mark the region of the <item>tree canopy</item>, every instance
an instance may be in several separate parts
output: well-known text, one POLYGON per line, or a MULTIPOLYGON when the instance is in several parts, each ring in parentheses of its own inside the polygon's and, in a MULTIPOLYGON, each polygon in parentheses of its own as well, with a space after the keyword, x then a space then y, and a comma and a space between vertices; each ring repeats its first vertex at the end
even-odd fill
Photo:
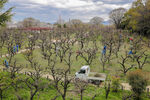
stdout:
POLYGON ((94 25, 98 25, 102 24, 102 23, 104 19, 100 17, 95 16, 97 17, 93 17, 90 21, 89 23, 94 25))
POLYGON ((126 12, 126 9, 122 8, 117 8, 119 9, 115 9, 110 12, 109 15, 110 20, 116 27, 118 30, 121 26, 121 22, 125 12, 126 12))
MULTIPOLYGON (((6 25, 5 24, 6 22, 10 20, 10 19, 13 14, 11 14, 11 12, 14 7, 12 7, 10 8, 4 12, 0 12, 0 26, 6 25)), ((7 0, 1 0, 0 3, 0 10, 2 11, 4 7, 4 5, 9 1, 7 0)))
POLYGON ((145 2, 142 1, 144 0, 138 0, 134 2, 133 2, 132 6, 124 15, 124 17, 121 24, 123 29, 127 29, 132 31, 133 32, 138 32, 139 34, 147 36, 150 35, 150 0, 145 0, 145 2))

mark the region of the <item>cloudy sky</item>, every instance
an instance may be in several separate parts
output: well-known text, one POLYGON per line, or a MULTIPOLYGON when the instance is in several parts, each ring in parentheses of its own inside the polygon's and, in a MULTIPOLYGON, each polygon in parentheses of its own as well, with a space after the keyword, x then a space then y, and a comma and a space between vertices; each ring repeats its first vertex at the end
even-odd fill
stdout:
POLYGON ((60 16, 66 21, 68 21, 70 17, 70 19, 79 19, 85 22, 87 22, 93 17, 97 16, 101 17, 106 21, 108 21, 109 20, 108 13, 112 10, 116 8, 123 7, 127 9, 130 8, 131 5, 134 0, 9 0, 9 1, 6 6, 5 9, 7 9, 10 7, 15 6, 15 8, 12 12, 16 14, 13 17, 13 21, 20 21, 27 17, 32 17, 40 20, 44 22, 54 23, 59 17, 60 16))

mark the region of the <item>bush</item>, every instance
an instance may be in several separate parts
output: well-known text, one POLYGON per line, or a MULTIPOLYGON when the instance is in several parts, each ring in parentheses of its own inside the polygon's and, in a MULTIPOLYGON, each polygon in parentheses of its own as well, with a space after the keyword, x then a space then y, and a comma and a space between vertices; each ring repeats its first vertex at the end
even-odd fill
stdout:
POLYGON ((118 90, 120 87, 120 78, 115 76, 113 76, 112 79, 112 91, 114 92, 118 92, 118 90))
POLYGON ((132 72, 129 73, 127 77, 130 85, 131 85, 132 91, 133 91, 134 99, 135 100, 140 100, 140 97, 143 92, 144 94, 145 88, 146 90, 147 83, 148 81, 144 75, 146 75, 141 71, 143 70, 138 70, 140 69, 136 70, 132 72))

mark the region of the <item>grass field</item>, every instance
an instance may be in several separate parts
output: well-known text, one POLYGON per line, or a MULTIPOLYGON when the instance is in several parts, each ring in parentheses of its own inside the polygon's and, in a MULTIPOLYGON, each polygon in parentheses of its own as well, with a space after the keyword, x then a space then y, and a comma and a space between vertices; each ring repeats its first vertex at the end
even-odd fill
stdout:
MULTIPOLYGON (((125 51, 129 51, 129 49, 128 48, 124 49, 125 45, 127 47, 129 47, 129 44, 125 43, 126 44, 123 44, 119 53, 119 57, 117 59, 113 54, 111 62, 106 64, 106 69, 105 73, 109 76, 111 76, 115 75, 120 76, 120 82, 127 82, 127 80, 125 76, 118 70, 122 67, 120 67, 120 64, 118 64, 118 61, 120 61, 120 55, 124 55, 125 53, 125 51)), ((91 100, 91 99, 95 94, 99 94, 98 95, 95 99, 96 100, 105 100, 105 93, 104 88, 100 88, 96 86, 90 84, 87 89, 84 93, 85 95, 83 100, 91 100)), ((77 43, 73 48, 73 50, 74 52, 72 56, 71 75, 74 76, 77 71, 82 67, 80 66, 86 65, 86 63, 80 56, 77 61, 76 58, 76 52, 79 48, 79 45, 77 43)), ((55 97, 57 93, 53 86, 48 86, 48 88, 46 88, 38 93, 37 94, 34 98, 36 100, 48 100, 55 97)), ((98 72, 103 73, 102 69, 102 65, 99 60, 99 59, 101 56, 102 44, 99 44, 99 41, 98 44, 98 51, 96 55, 96 57, 93 61, 90 67, 92 72, 98 72)), ((22 54, 18 54, 14 56, 13 60, 16 60, 18 65, 22 65, 23 69, 21 70, 25 71, 29 71, 33 69, 29 66, 29 62, 27 62, 24 55, 22 54)), ((47 61, 43 59, 43 57, 40 49, 35 49, 34 52, 34 60, 40 64, 43 68, 46 68, 47 66, 47 61)), ((67 100, 73 99, 74 100, 79 100, 80 96, 79 94, 75 92, 76 89, 72 83, 69 89, 67 96, 67 100)), ((124 93, 130 93, 130 91, 121 90, 120 89, 118 93, 110 92, 109 97, 107 100, 121 100, 124 93)), ((11 86, 8 90, 3 93, 4 95, 4 100, 16 100, 16 98, 13 93, 14 91, 11 86)), ((20 89, 19 92, 24 99, 27 100, 29 99, 29 90, 26 86, 24 89, 20 89)), ((57 62, 56 67, 60 68, 64 68, 68 66, 64 63, 65 62, 60 63, 59 58, 57 58, 57 62)), ((147 73, 146 75, 148 76, 150 72, 150 63, 148 63, 144 66, 143 70, 147 73)), ((3 61, 7 58, 1 58, 0 61, 0 65, 3 65, 3 61)), ((146 51, 147 49, 147 54, 150 54, 150 50, 149 48, 145 48, 146 51)), ((92 44, 91 42, 86 48, 90 48, 92 44)), ((143 95, 143 100, 149 100, 146 98, 145 97, 144 99, 145 95, 143 95)), ((127 63, 127 66, 134 62, 130 61, 132 62, 127 63)), ((48 82, 50 82, 44 79, 43 80, 43 81, 48 82)), ((61 100, 61 97, 59 97, 58 100, 61 100)), ((148 59, 148 62, 150 62, 150 59, 148 59)), ((137 68, 133 68, 132 70, 136 69, 137 68)), ((6 51, 5 48, 4 51, 6 51)), ((134 64, 136 64, 135 61, 134 64)), ((3 73, 4 72, 0 73, 3 74, 3 73)), ((4 54, 6 54, 5 52, 4 54)))

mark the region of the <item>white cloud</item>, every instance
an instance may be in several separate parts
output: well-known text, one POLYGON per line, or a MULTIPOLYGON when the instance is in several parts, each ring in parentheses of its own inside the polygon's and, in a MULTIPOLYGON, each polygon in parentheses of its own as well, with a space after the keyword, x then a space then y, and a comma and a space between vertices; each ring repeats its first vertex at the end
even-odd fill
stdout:
MULTIPOLYGON (((121 4, 123 3, 118 4, 117 2, 122 2, 126 0, 103 0, 99 1, 95 2, 92 0, 8 0, 11 2, 15 2, 19 4, 24 6, 24 8, 26 8, 30 9, 43 7, 47 6, 59 9, 61 10, 59 11, 63 10, 67 11, 71 11, 75 12, 73 14, 69 14, 70 16, 68 17, 72 18, 71 17, 75 18, 74 17, 84 20, 87 20, 88 18, 88 20, 95 16, 98 16, 104 18, 105 21, 107 21, 109 20, 108 13, 109 12, 114 9, 121 7, 128 9, 130 8, 131 4, 132 3, 128 1, 134 1, 132 0, 127 0, 128 2, 121 4), (108 3, 111 2, 113 3, 108 3)), ((47 8, 46 10, 48 10, 47 8)), ((65 16, 67 16, 66 14, 65 16)))
POLYGON ((79 0, 10 0, 10 2, 19 2, 28 3, 32 3, 37 4, 43 6, 49 6, 57 8, 61 8, 70 10, 74 11, 93 10, 98 7, 98 6, 103 4, 103 2, 99 2, 101 1, 95 3, 91 0, 85 0, 87 1, 79 0))
MULTIPOLYGON (((33 7, 35 6, 36 7, 35 3, 36 4, 43 6, 49 6, 57 8, 61 8, 66 9, 73 11, 87 11, 85 10, 91 11, 101 9, 109 8, 114 9, 120 7, 129 8, 130 6, 130 4, 124 4, 120 5, 116 4, 106 4, 103 2, 102 1, 94 2, 91 0, 10 0, 10 2, 23 2, 24 4, 27 3, 32 3, 34 4, 33 7)), ((104 0, 107 1, 114 1, 112 0, 104 0)), ((116 0, 119 1, 124 1, 122 0, 116 0)))

